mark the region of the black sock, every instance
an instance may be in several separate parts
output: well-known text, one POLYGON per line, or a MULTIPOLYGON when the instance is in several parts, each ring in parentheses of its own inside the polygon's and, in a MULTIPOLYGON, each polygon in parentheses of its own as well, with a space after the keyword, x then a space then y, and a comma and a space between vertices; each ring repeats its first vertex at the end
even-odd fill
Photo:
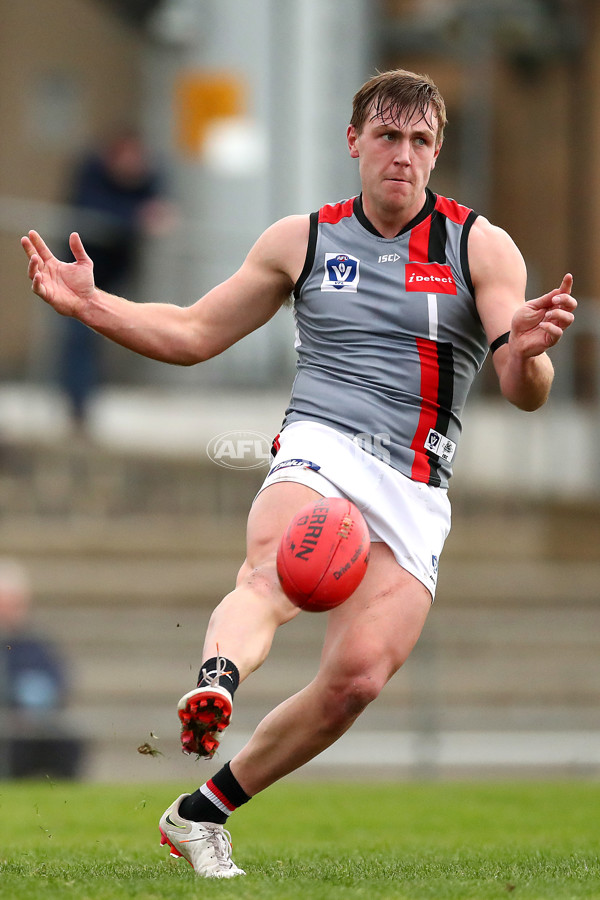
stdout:
POLYGON ((224 657, 217 656, 209 659, 204 662, 199 672, 197 686, 218 685, 224 687, 233 695, 238 687, 240 678, 238 670, 234 663, 224 657))
POLYGON ((230 814, 237 808, 251 799, 245 792, 239 784, 231 771, 229 762, 224 767, 195 792, 183 800, 179 808, 179 814, 186 819, 199 822, 212 822, 218 824, 225 824, 230 814))

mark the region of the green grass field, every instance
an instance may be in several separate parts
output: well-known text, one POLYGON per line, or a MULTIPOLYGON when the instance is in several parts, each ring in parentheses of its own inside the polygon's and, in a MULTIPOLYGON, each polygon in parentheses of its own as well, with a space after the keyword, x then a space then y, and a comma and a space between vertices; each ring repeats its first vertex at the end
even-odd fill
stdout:
POLYGON ((600 898, 600 784, 591 782, 555 783, 306 784, 298 782, 278 785, 240 810, 231 821, 236 862, 247 871, 247 878, 215 882, 197 878, 186 862, 171 860, 165 847, 159 847, 157 819, 179 792, 174 786, 109 786, 46 782, 0 783, 2 838, 0 850, 0 898, 96 900, 220 898, 314 900, 366 898, 403 898, 441 900, 448 898, 552 900, 556 898, 600 898))

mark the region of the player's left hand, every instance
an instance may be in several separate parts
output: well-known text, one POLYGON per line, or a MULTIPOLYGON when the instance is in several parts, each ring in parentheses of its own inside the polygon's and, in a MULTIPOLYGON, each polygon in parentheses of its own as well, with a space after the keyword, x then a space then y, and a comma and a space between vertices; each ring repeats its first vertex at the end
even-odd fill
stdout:
POLYGON ((577 301, 571 294, 573 279, 572 274, 567 274, 563 277, 560 287, 551 291, 539 298, 527 302, 515 312, 511 325, 510 341, 512 348, 525 357, 537 356, 556 344, 561 339, 563 332, 574 322, 574 311, 577 306, 577 301))

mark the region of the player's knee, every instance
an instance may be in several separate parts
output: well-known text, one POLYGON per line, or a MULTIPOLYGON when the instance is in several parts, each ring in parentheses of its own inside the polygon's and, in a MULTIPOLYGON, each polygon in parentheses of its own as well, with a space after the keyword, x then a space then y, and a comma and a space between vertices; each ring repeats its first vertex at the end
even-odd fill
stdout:
POLYGON ((351 684, 347 687, 346 692, 345 701, 348 708, 351 713, 355 711, 361 712, 378 697, 383 687, 383 683, 374 674, 368 673, 364 673, 353 679, 351 684))
POLYGON ((330 685, 331 699, 328 710, 344 720, 353 720, 363 712, 369 704, 373 702, 379 695, 385 683, 382 679, 372 672, 361 672, 352 674, 348 673, 346 677, 337 680, 330 685))
POLYGON ((251 565, 246 559, 238 573, 236 583, 236 587, 244 586, 250 588, 254 593, 267 596, 280 589, 276 569, 275 561, 268 560, 258 565, 251 565))
POLYGON ((274 558, 253 566, 246 560, 239 571, 236 583, 236 588, 241 588, 252 595, 273 618, 276 625, 284 624, 296 616, 300 610, 292 604, 282 591, 277 572, 274 558))

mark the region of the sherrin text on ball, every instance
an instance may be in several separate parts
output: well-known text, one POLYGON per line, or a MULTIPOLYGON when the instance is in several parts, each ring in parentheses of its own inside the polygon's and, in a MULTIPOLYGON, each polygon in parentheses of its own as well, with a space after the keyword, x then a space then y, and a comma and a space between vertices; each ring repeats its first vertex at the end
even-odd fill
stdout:
POLYGON ((280 542, 277 557, 277 571, 282 588, 290 600, 302 609, 315 612, 329 610, 344 602, 358 587, 366 572, 369 558, 370 546, 368 527, 358 508, 347 499, 323 497, 306 505, 293 517, 280 542))

